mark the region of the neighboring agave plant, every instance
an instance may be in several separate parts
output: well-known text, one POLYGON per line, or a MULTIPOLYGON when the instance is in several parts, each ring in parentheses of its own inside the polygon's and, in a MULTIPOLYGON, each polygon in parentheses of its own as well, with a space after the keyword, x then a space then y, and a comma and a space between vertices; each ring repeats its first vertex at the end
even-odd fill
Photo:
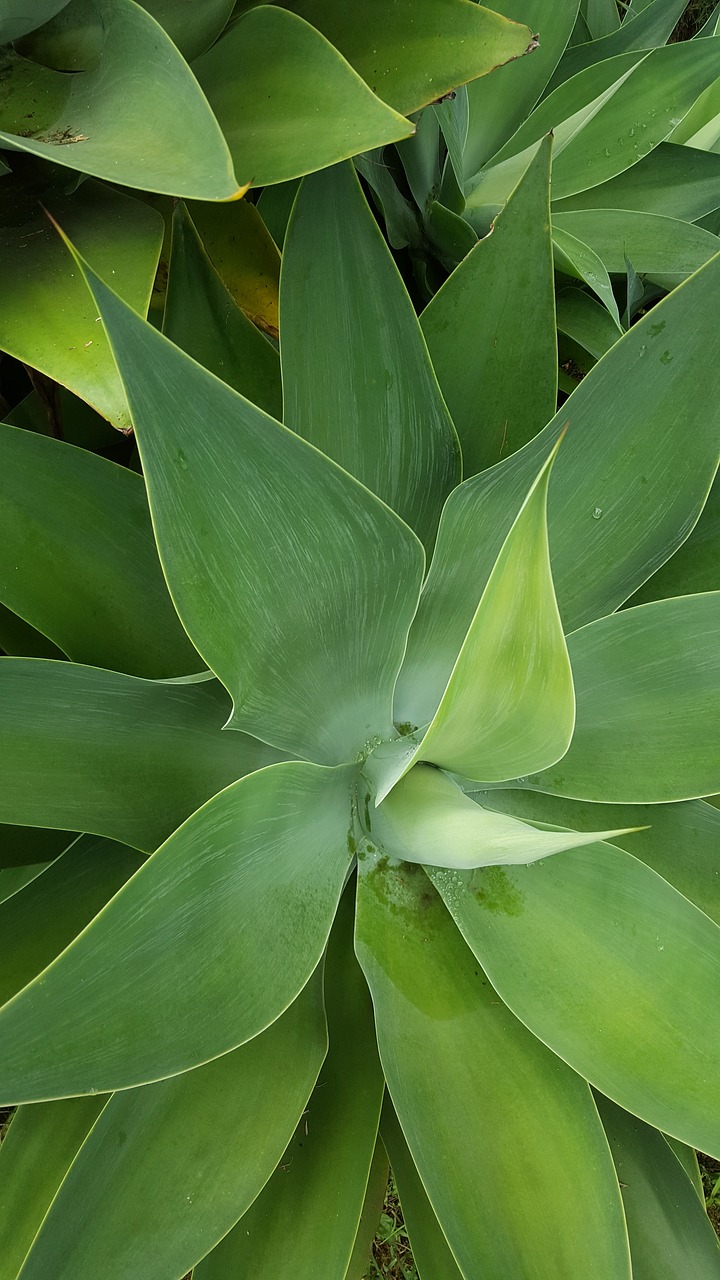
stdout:
MULTIPOLYGON (((176 210, 164 335, 145 322, 78 256, 113 350, 137 435, 152 525, 140 476, 70 445, 3 424, 1 598, 71 659, 1 659, 0 815, 9 865, 50 863, 3 903, 0 1103, 19 1106, 0 1153, 1 1279, 164 1280, 292 1276, 296 1280, 360 1280, 391 1160, 420 1273, 429 1280, 500 1278, 630 1280, 669 1262, 677 1275, 719 1276, 720 1256, 698 1193, 694 1147, 720 1155, 718 998, 720 994, 719 812, 701 798, 720 791, 720 592, 684 596, 670 566, 701 513, 717 467, 720 384, 712 318, 720 295, 720 256, 669 295, 613 347, 548 424, 528 441, 508 432, 483 470, 484 399, 455 432, 427 348, 468 388, 483 353, 451 323, 471 292, 484 296, 477 247, 419 321, 349 163, 304 179, 287 232, 279 296, 284 425, 237 391, 258 373, 241 318, 213 273, 187 212, 176 210), (84 831, 58 858, 63 831, 84 831), (641 588, 650 602, 621 608, 641 588)), ((550 142, 541 143, 530 178, 547 202, 550 142)), ((268 344, 263 395, 278 405, 280 368, 268 344)), ((529 267, 520 247, 504 264, 511 281, 529 267)))

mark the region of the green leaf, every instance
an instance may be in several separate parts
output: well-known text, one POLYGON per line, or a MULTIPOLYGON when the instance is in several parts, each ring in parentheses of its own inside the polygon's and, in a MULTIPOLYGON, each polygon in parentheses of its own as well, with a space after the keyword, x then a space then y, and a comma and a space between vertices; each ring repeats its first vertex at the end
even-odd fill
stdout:
POLYGON ((13 1047, 0 1070, 0 1098, 21 1101, 132 1086, 179 1073, 221 1055, 256 1036, 286 1009, 308 980, 324 949, 349 865, 352 768, 330 770, 303 763, 286 763, 256 772, 218 794, 182 825, 56 961, 0 1011, 0 1032, 13 1047), (111 1002, 113 1018, 103 1016, 111 1002))
POLYGON ((92 69, 69 75, 29 62, 9 52, 6 56, 6 89, 10 91, 0 115, 0 138, 5 146, 123 185, 197 199, 224 200, 241 196, 225 139, 191 70, 163 30, 145 10, 130 0, 95 0, 105 28, 101 59, 92 69), (28 130, 28 114, 32 114, 32 128, 28 130))
POLYGON ((636 51, 615 56, 585 69, 549 94, 493 159, 494 164, 518 154, 550 131, 577 117, 576 126, 561 153, 557 145, 553 173, 553 199, 558 199, 598 185, 633 166, 667 138, 703 90, 717 77, 717 50, 711 41, 689 42, 678 42, 643 54, 636 51))
POLYGON ((202 4, 194 3, 188 4, 178 0, 143 0, 143 6, 163 28, 186 60, 192 61, 208 48, 222 32, 233 10, 235 0, 202 0, 202 4))
POLYGON ((368 1180, 364 1204, 351 1259, 346 1272, 345 1280, 364 1280, 372 1245, 380 1219, 388 1184, 389 1170, 388 1160, 382 1140, 378 1137, 368 1180))
POLYGON ((0 0, 0 44, 6 44, 14 41, 48 21, 67 4, 67 0, 25 0, 22 8, 17 0, 0 0))
POLYGON ((483 808, 480 798, 474 804, 449 777, 436 769, 420 764, 411 769, 393 789, 372 817, 372 836, 391 857, 425 865, 458 868, 469 868, 489 865, 527 863, 572 848, 610 838, 623 833, 608 831, 587 833, 539 831, 511 817, 483 808))
POLYGON ((284 183, 264 188, 258 198, 256 207, 273 239, 278 248, 282 250, 288 223, 294 202, 296 198, 300 183, 300 179, 294 179, 284 183))
POLYGON ((226 137, 236 169, 246 184, 261 185, 282 182, 348 158, 355 153, 392 142, 412 134, 413 125, 374 94, 338 51, 318 30, 284 8, 264 5, 250 10, 206 53, 194 63, 193 68, 226 137))
POLYGON ((718 463, 718 431, 720 424, 720 374, 714 354, 714 338, 704 319, 716 307, 720 282, 720 255, 653 309, 620 340, 578 386, 569 402, 534 441, 503 463, 459 486, 448 500, 442 518, 435 555, 414 622, 396 694, 395 720, 420 725, 433 716, 494 563, 536 472, 555 443, 560 426, 570 420, 570 429, 553 471, 547 504, 554 584, 566 631, 614 610, 674 553, 700 515, 718 463), (693 404, 694 428, 687 430, 687 404, 693 404))
POLYGON ((397 0, 390 6, 383 0, 366 0, 361 16, 356 8, 329 0, 289 0, 286 6, 323 32, 378 95, 404 114, 415 111, 463 84, 487 73, 499 64, 523 55, 531 41, 530 29, 477 5, 471 6, 461 0, 397 0))
POLYGON ((388 1096, 386 1096, 381 1117, 381 1130, 386 1148, 391 1156, 393 1174, 401 1201, 404 1221, 410 1239, 414 1261, 422 1278, 427 1276, 429 1280, 463 1280, 446 1239, 440 1227, 408 1148, 400 1125, 388 1096))
POLYGON ((423 573, 423 550, 407 526, 347 473, 208 373, 138 318, 86 267, 131 403, 161 558, 178 613, 201 654, 231 692, 235 705, 232 727, 255 732, 281 749, 330 763, 354 758, 375 735, 392 736, 391 699, 423 573))
POLYGON ((381 1058, 392 1100, 420 1177, 462 1273, 469 1278, 479 1274, 533 1276, 540 1280, 595 1272, 605 1278, 629 1278, 629 1262, 618 1189, 602 1130, 587 1086, 523 1028, 499 1000, 459 935, 423 870, 391 866, 377 855, 367 854, 360 864, 356 949, 373 994, 381 1058), (516 1152, 523 1151, 523 1195, 517 1195, 516 1152))
POLYGON ((244 200, 225 204, 190 201, 188 209, 206 252, 228 291, 254 325, 275 339, 278 335, 278 296, 280 265, 280 254, 256 206, 244 200))
POLYGON ((0 727, 0 821, 13 824, 89 830, 150 853, 195 809, 215 793, 248 772, 278 760, 278 752, 243 734, 221 732, 231 708, 226 693, 216 681, 161 683, 63 662, 3 657, 0 661, 0 699, 4 711, 0 727))
POLYGON ((634 166, 606 182, 553 203, 553 213, 558 214, 577 209, 615 209, 632 210, 693 222, 716 209, 720 184, 720 156, 664 141, 634 166))
POLYGON ((325 996, 330 1046, 320 1077, 292 1138, 267 1186, 237 1225, 195 1271, 194 1280, 225 1280, 230 1276, 251 1275, 257 1280, 274 1280, 290 1273, 295 1280, 337 1280, 346 1274, 360 1220, 375 1146, 385 1080, 378 1059, 371 1002, 366 983, 352 951, 354 892, 346 890, 329 944, 325 965, 325 996))
POLYGON ((697 1153, 685 1144, 668 1135, 663 1135, 667 1143, 681 1165, 692 1185, 701 1204, 705 1207, 705 1201, 702 1177, 699 1166, 697 1153))
POLYGON ((576 288, 568 288, 559 292, 556 298, 556 314, 558 331, 570 337, 597 359, 601 358, 618 340, 622 335, 622 330, 608 313, 607 309, 588 294, 576 288))
POLYGON ((184 631, 173 609, 157 556, 142 477, 91 452, 0 423, 0 600, 57 644, 74 662, 87 662, 145 677, 176 676, 203 667, 184 631))
POLYGON ((609 273, 624 273, 626 257, 631 261, 636 272, 648 276, 666 289, 671 289, 711 259, 718 252, 718 237, 689 222, 648 213, 618 209, 582 210, 553 215, 553 236, 562 231, 578 238, 600 258, 609 273))
POLYGON ((647 603, 651 601, 684 595, 691 595, 720 589, 720 477, 716 476, 704 508, 697 523, 688 537, 675 553, 626 603, 631 606, 647 603))
POLYGON ((63 660, 66 656, 60 648, 4 605, 0 605, 0 648, 9 656, 37 657, 63 660))
POLYGON ((592 247, 553 222, 552 236, 556 265, 561 272, 586 282, 604 305, 612 319, 619 328, 620 324, 617 304, 605 264, 592 247))
POLYGON ((75 837, 73 833, 63 830, 54 831, 46 829, 0 824, 0 868, 28 866, 41 862, 46 863, 53 861, 67 848, 75 837))
POLYGON ((488 78, 475 79, 468 88, 469 111, 470 115, 464 162, 465 176, 469 177, 479 171, 513 134, 535 105, 567 44, 578 11, 578 0, 499 0, 492 8, 517 21, 521 21, 540 36, 539 46, 530 56, 493 69, 488 78))
POLYGON ((666 43, 687 6, 686 0, 653 0, 638 15, 628 15, 614 31, 602 33, 602 37, 566 50, 557 67, 548 85, 549 92, 590 65, 633 50, 651 50, 666 43))
POLYGON ((480 240, 423 311, 421 322, 433 365, 461 441, 464 477, 471 476, 512 453, 541 430, 555 410, 557 391, 557 354, 553 328, 553 267, 549 223, 549 191, 551 144, 551 137, 541 143, 537 154, 488 236, 480 240), (519 345, 516 337, 521 327, 524 341, 519 345))
POLYGON ((600 808, 595 804, 524 790, 495 789, 491 791, 474 791, 467 793, 484 806, 535 823, 549 824, 553 827, 584 831, 602 819, 624 827, 633 834, 617 833, 612 841, 654 870, 720 925, 720 864, 717 853, 720 836, 720 813, 704 801, 698 800, 675 804, 651 805, 604 805, 600 808))
POLYGON ((211 263, 185 207, 178 203, 173 216, 172 246, 163 324, 163 333, 212 373, 269 414, 280 418, 282 401, 279 357, 274 347, 245 315, 235 301, 211 263))
POLYGON ((653 1125, 704 1151, 720 1150, 720 1119, 715 1101, 720 1030, 714 1013, 720 992, 720 928, 646 865, 611 844, 596 844, 523 867, 429 872, 467 941, 504 1001, 535 1035, 606 1095, 653 1125))
POLYGON ((281 285, 281 351, 286 425, 331 457, 386 502, 431 546, 434 540, 443 503, 460 477, 460 452, 454 427, 439 389, 410 298, 376 222, 369 209, 351 164, 305 178, 296 202, 285 239, 281 285))
POLYGON ((567 639, 577 699, 576 730, 567 753, 557 768, 530 775, 527 786, 584 800, 652 804, 702 797, 720 790, 720 656, 716 642, 720 620, 720 592, 660 601, 618 613, 582 628, 567 639))
POLYGON ((22 1269, 24 1280, 45 1280, 62 1258, 65 1271, 80 1280, 92 1280, 101 1275, 109 1280, 148 1280, 181 1276, 223 1236, 255 1197, 276 1164, 317 1077, 327 1044, 319 982, 316 977, 293 1005, 265 1033, 231 1053, 173 1079, 118 1093, 109 1101, 77 1155, 41 1227, 22 1269))
POLYGON ((38 202, 38 197, 100 270, 112 278, 124 299, 136 310, 146 314, 162 240, 162 223, 158 213, 143 203, 94 181, 85 182, 71 196, 54 189, 29 190, 12 177, 0 186, 0 283, 4 300, 0 320, 0 348, 75 391, 118 427, 126 430, 131 425, 125 395, 91 295, 38 202))
POLYGON ((396 769, 391 765, 377 787, 376 805, 380 803, 397 780, 405 774, 415 760, 424 760, 468 777, 497 782, 528 771, 531 760, 558 761, 565 753, 572 737, 575 712, 573 681, 553 587, 547 532, 546 505, 550 473, 562 435, 532 485, 501 548, 459 652, 438 707, 413 756, 401 755, 396 769))
POLYGON ((0 1280, 16 1280, 50 1206, 77 1152, 108 1100, 106 1095, 71 1099, 45 1104, 24 1106, 16 1112, 0 1147, 0 1280))
POLYGON ((36 879, 0 906, 0 1005, 4 1003, 33 979, 69 944, 144 862, 140 854, 120 844, 90 836, 81 836, 36 879))
POLYGON ((672 1280, 683 1275, 692 1276, 694 1280, 717 1280, 720 1275, 720 1247, 704 1207, 664 1136, 600 1095, 597 1103, 619 1177, 628 1229, 634 1280, 672 1280))
POLYGON ((37 864, 5 868, 0 871, 0 903, 4 903, 37 879, 47 868, 50 864, 45 861, 37 864))

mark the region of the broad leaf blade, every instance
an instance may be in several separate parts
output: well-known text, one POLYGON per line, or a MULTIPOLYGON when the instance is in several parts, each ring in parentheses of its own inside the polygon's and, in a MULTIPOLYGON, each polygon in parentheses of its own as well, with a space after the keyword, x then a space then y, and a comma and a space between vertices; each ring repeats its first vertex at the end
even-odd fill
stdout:
POLYGON ((302 763, 284 763, 255 773, 217 795, 180 827, 58 959, 0 1011, 0 1031, 13 1046, 0 1071, 0 1099, 18 1101, 132 1086, 179 1073, 221 1055, 257 1035, 283 1012, 306 983, 324 949, 350 861, 348 834, 353 769, 329 770, 302 763), (112 1001, 113 1018, 103 1015, 112 1001))
POLYGON ((720 156, 669 143, 662 143, 636 165, 604 183, 554 203, 553 210, 558 213, 582 209, 623 209, 661 215, 693 222, 716 209, 720 179, 720 156))
POLYGON ((217 200, 234 199, 243 194, 233 172, 230 154, 219 126, 192 72, 163 30, 145 10, 130 0, 95 0, 105 28, 101 57, 93 69, 66 75, 16 57, 8 66, 12 91, 0 116, 1 138, 5 146, 123 185, 191 198, 217 200), (27 130, 27 112, 32 112, 32 129, 27 130), (127 92, 128 78, 134 91, 127 92))
POLYGON ((418 1171, 463 1275, 534 1275, 541 1280, 586 1273, 627 1280, 630 1272, 619 1194, 605 1140, 587 1086, 526 1031, 502 1004, 465 945, 422 870, 409 874, 368 853, 360 864, 356 948, 373 994, 380 1052, 392 1100, 418 1171), (514 1152, 522 1148, 525 1177, 523 1197, 517 1196, 513 1172, 514 1152))
POLYGON ((487 73, 499 64, 524 54, 533 37, 528 28, 477 5, 470 7, 461 0, 398 0, 389 7, 384 0, 367 0, 361 13, 351 6, 335 4, 335 0, 288 0, 287 7, 321 30, 381 98, 400 112, 413 112, 464 83, 487 73))
POLYGON ((280 417, 282 398, 278 352, 248 318, 234 300, 210 261, 185 207, 179 203, 173 214, 172 246, 163 324, 163 333, 207 369, 259 407, 276 418, 280 417))
POLYGON ((553 577, 565 629, 570 630, 613 611, 677 549, 701 513, 718 464, 718 428, 720 424, 720 372, 714 357, 714 337, 704 318, 716 305, 720 286, 720 254, 666 298, 621 339, 578 386, 570 402, 535 440, 507 461, 457 487, 445 506, 433 561, 411 633, 396 696, 396 720, 421 725, 433 716, 478 603, 477 599, 541 462, 548 456, 561 425, 570 418, 571 426, 554 468, 548 501, 553 577), (687 430, 687 405, 693 404, 693 430, 687 430))
POLYGON ((600 1095, 597 1103, 619 1177, 628 1229, 634 1280, 672 1280, 674 1276, 691 1275, 696 1280, 717 1280, 720 1275, 720 1246, 704 1207, 690 1181, 663 1135, 600 1095))
POLYGON ((626 259, 630 260, 635 270, 669 290, 707 263, 717 252, 718 237, 689 222, 659 215, 621 209, 583 210, 553 215, 553 234, 557 237, 559 230, 577 237, 597 255, 609 273, 620 274, 624 272, 626 259))
POLYGON ((563 832, 539 831, 511 817, 482 808, 479 799, 475 804, 441 771, 421 764, 416 766, 397 784, 372 816, 372 836, 384 849, 389 856, 424 865, 457 868, 526 863, 566 850, 624 834, 614 831, 592 832, 563 832))
POLYGON ((687 539, 675 553, 627 602, 628 607, 670 597, 720 590, 720 477, 716 476, 700 518, 687 539))
POLYGON ((148 1280, 184 1274, 234 1223, 271 1174, 316 1079, 327 1043, 318 976, 269 1030, 233 1052, 178 1077, 114 1094, 78 1153, 22 1267, 23 1280, 44 1280, 62 1258, 66 1271, 81 1280, 102 1276, 110 1280, 148 1280))
POLYGON ((466 939, 507 1005, 539 1038, 606 1094, 641 1118, 703 1151, 720 1151, 720 1121, 715 1101, 715 1066, 720 1048, 720 1031, 714 1011, 720 997, 720 928, 647 866, 611 844, 597 844, 526 866, 461 872, 431 871, 431 876, 466 939))
POLYGON ((192 647, 174 611, 160 567, 142 477, 78 447, 0 423, 0 600, 53 641, 73 660, 151 678, 177 676, 203 668, 202 660, 192 647))
POLYGON ((720 625, 720 592, 655 602, 599 620, 567 638, 577 697, 577 717, 574 736, 565 759, 554 769, 530 775, 527 786, 580 799, 627 803, 659 803, 702 797, 720 790, 720 656, 716 642, 720 625))
POLYGON ((245 184, 264 185, 282 182, 348 158, 359 152, 387 144, 412 134, 413 124, 377 97, 332 44, 307 22, 284 8, 264 4, 247 12, 206 54, 196 61, 193 68, 223 129, 236 169, 245 184))
POLYGON ((191 683, 154 682, 64 662, 2 657, 0 661, 0 696, 4 713, 0 725, 0 820, 7 823, 91 831, 151 853, 191 812, 222 788, 247 773, 278 760, 279 753, 247 735, 221 732, 231 708, 225 690, 214 680, 191 683))
POLYGON ((465 479, 512 453, 541 430, 555 410, 557 391, 557 353, 554 333, 552 253, 549 224, 549 193, 551 138, 541 143, 537 154, 488 236, 481 240, 453 272, 423 312, 421 322, 434 368, 460 438, 465 479), (522 330, 523 342, 518 344, 518 331, 522 330))
POLYGON ((130 399, 162 562, 177 611, 200 652, 231 693, 235 706, 233 727, 253 732, 282 749, 328 764, 355 758, 375 735, 392 735, 391 699, 423 573, 423 549, 407 526, 375 497, 318 451, 217 380, 130 311, 86 266, 130 399))
POLYGON ((281 282, 281 345, 285 424, 336 461, 394 509, 431 547, 444 501, 460 477, 461 460, 455 431, 435 377, 411 301, 375 220, 368 207, 351 164, 305 178, 295 204, 285 241, 281 282))
POLYGON ((69 1099, 51 1103, 25 1106, 17 1110, 0 1148, 0 1280, 16 1280, 50 1206, 77 1152, 108 1100, 106 1095, 69 1099))
POLYGON ((316 1087, 271 1180, 237 1226, 195 1270, 194 1280, 225 1280, 229 1276, 252 1274, 255 1280, 273 1280, 290 1273, 294 1280, 315 1280, 345 1276, 357 1232, 376 1141, 384 1081, 378 1058, 370 996, 351 947, 355 897, 352 890, 344 895, 329 943, 325 964, 325 997, 330 1047, 316 1087))

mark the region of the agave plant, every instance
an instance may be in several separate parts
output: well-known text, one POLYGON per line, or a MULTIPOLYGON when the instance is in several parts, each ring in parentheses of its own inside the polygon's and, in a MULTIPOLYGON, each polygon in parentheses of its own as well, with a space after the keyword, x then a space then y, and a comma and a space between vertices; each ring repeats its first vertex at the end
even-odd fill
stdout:
MULTIPOLYGON (((479 354, 462 325, 469 294, 484 296, 481 243, 418 319, 350 163, 304 179, 286 235, 280 289, 280 363, 267 345, 265 397, 283 405, 284 426, 241 391, 258 373, 243 320, 211 267, 188 212, 177 207, 164 334, 140 317, 76 251, 121 377, 141 455, 142 476, 66 443, 3 424, 3 600, 58 648, 59 657, 0 659, 3 850, 10 866, 49 864, 3 903, 0 1102, 18 1107, 0 1152, 3 1280, 52 1276, 212 1280, 250 1274, 348 1280, 362 1276, 391 1159, 422 1276, 623 1280, 655 1273, 658 1259, 696 1277, 720 1275, 720 1254, 700 1201, 693 1147, 720 1154, 717 1096, 720 899, 715 846, 720 814, 702 798, 720 790, 720 592, 686 595, 666 579, 704 505, 717 467, 720 390, 710 317, 720 289, 720 256, 669 295, 615 345, 539 432, 507 437, 496 465, 481 466, 496 408, 481 397, 455 430, 429 356, 469 392, 479 354), (641 589, 650 602, 620 608, 641 589)), ((548 198, 550 141, 542 142, 524 185, 548 198)), ((521 246, 505 264, 513 280, 529 268, 521 246)))

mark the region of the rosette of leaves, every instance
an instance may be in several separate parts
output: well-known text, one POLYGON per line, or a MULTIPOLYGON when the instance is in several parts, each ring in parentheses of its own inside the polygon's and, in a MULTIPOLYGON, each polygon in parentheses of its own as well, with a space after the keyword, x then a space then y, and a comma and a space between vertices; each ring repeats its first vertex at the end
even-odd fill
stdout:
POLYGON ((1 1102, 18 1107, 0 1154, 3 1280, 63 1276, 166 1280, 285 1276, 350 1280, 362 1276, 391 1160, 421 1276, 631 1279, 670 1261, 679 1275, 718 1276, 718 1250, 698 1195, 694 1148, 720 1152, 717 1096, 720 899, 716 845, 720 813, 702 798, 720 790, 720 593, 652 595, 653 574, 667 572, 702 512, 718 462, 719 371, 713 357, 720 257, 711 261, 620 340, 534 439, 462 482, 462 446, 441 394, 415 311, 349 164, 304 180, 286 238, 280 290, 280 347, 284 426, 241 392, 254 366, 187 213, 177 208, 164 335, 139 317, 80 257, 127 394, 141 455, 143 478, 69 444, 3 425, 2 599, 57 655, 0 659, 3 855, 8 866, 35 868, 2 906, 1 1102), (620 608, 645 583, 650 602, 620 608))
MULTIPOLYGON (((719 17, 715 11, 693 39, 668 42, 687 6, 684 0, 661 0, 618 6, 614 0, 507 0, 499 8, 539 34, 539 45, 528 57, 503 66, 417 114, 415 135, 362 158, 359 168, 372 187, 393 245, 408 252, 418 296, 427 303, 444 278, 490 230, 528 166, 540 137, 553 130, 555 159, 550 211, 557 286, 561 366, 569 366, 575 376, 587 372, 640 311, 684 279, 716 253, 720 201, 720 44, 717 37, 719 17)), ((560 382, 567 393, 575 383, 564 371, 560 382)), ((501 248, 487 243, 488 258, 501 248)), ((528 368, 538 356, 526 351, 528 368)))

